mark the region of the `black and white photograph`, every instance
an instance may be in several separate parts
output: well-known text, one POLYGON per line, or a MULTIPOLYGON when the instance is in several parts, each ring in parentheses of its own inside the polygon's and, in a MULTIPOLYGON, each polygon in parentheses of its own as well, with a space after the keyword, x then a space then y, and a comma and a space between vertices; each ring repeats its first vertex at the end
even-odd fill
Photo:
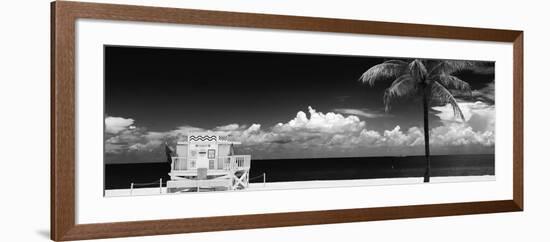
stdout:
POLYGON ((545 239, 550 212, 548 186, 548 101, 550 81, 545 81, 550 44, 548 7, 541 1, 466 1, 451 5, 435 1, 313 1, 309 0, 233 1, 54 0, 44 1, 9 1, 0 8, 2 23, 1 80, 3 182, 0 241, 112 241, 275 242, 285 241, 354 242, 395 240, 409 242, 522 241, 529 237, 545 239))
POLYGON ((431 183, 485 181, 495 181, 495 65, 494 61, 346 55, 170 48, 106 45, 104 49, 104 196, 130 196, 211 192, 249 191, 330 187, 412 184, 425 185, 431 183))

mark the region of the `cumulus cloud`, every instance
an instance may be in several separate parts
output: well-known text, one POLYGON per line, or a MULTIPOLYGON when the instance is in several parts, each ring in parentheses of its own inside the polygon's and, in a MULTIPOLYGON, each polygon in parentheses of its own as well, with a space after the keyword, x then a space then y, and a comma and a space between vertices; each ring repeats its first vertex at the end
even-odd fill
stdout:
POLYGON ((392 130, 388 130, 384 131, 384 144, 391 146, 413 146, 423 144, 423 131, 416 127, 411 127, 406 133, 402 132, 400 126, 398 125, 392 130))
POLYGON ((109 154, 118 154, 126 152, 159 152, 163 150, 163 144, 168 143, 173 145, 178 140, 190 132, 201 132, 205 131, 204 129, 188 126, 181 126, 173 130, 162 132, 150 131, 143 127, 139 127, 129 128, 129 125, 127 128, 121 129, 117 132, 114 132, 106 130, 105 152, 109 154))
POLYGON ((494 131, 490 130, 482 131, 474 131, 472 127, 464 123, 452 123, 447 125, 437 127, 431 130, 430 137, 430 144, 441 146, 458 146, 475 144, 477 145, 490 146, 494 145, 494 131))
POLYGON ((286 123, 279 123, 272 129, 276 132, 292 132, 321 133, 344 133, 361 131, 365 126, 365 122, 360 120, 357 116, 350 115, 346 117, 340 114, 329 112, 325 114, 321 112, 318 112, 310 106, 308 110, 310 117, 308 118, 305 112, 301 111, 298 112, 295 118, 286 123))
MULTIPOLYGON (((277 124, 271 127, 264 127, 260 124, 243 125, 239 124, 230 124, 207 129, 188 126, 182 126, 166 132, 153 132, 141 127, 131 129, 127 128, 133 124, 133 119, 118 118, 115 122, 109 121, 120 125, 113 126, 106 132, 111 134, 106 141, 106 152, 114 154, 126 153, 153 152, 162 157, 163 144, 167 143, 172 145, 190 132, 214 132, 220 135, 227 135, 243 144, 236 148, 251 154, 258 159, 290 157, 296 158, 338 156, 369 155, 387 155, 390 148, 396 152, 405 152, 413 150, 421 153, 424 142, 424 130, 415 126, 404 130, 398 125, 391 129, 379 131, 367 128, 367 123, 355 115, 344 115, 333 112, 322 113, 309 106, 307 112, 298 111, 295 116, 286 122, 277 124)), ((439 112, 437 115, 442 121, 444 125, 430 129, 430 145, 435 147, 472 145, 479 146, 494 146, 494 106, 481 102, 459 103, 467 122, 464 123, 455 119, 450 106, 433 107, 439 112)))
MULTIPOLYGON (((473 102, 462 102, 458 103, 459 106, 469 127, 476 131, 494 131, 496 117, 495 116, 495 107, 496 106, 479 101, 473 102)), ((454 116, 452 105, 448 104, 444 106, 435 107, 431 108, 439 112, 440 113, 435 114, 445 123, 459 123, 463 121, 454 116)))
POLYGON ((133 128, 132 124, 134 124, 134 120, 130 118, 130 119, 119 117, 109 117, 105 118, 105 131, 108 133, 115 134, 127 129, 132 128, 133 128))

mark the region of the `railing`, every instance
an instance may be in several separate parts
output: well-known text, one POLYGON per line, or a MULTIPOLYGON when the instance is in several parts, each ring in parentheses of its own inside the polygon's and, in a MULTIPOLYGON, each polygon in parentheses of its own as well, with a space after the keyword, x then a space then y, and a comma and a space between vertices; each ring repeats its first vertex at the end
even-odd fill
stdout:
MULTIPOLYGON (((233 156, 224 156, 218 157, 218 159, 214 162, 213 167, 209 164, 209 169, 218 170, 230 170, 249 169, 250 165, 251 155, 235 155, 233 156)), ((188 160, 187 157, 172 157, 172 170, 196 170, 196 160, 188 160)))
POLYGON ((147 187, 151 185, 154 185, 159 184, 159 191, 161 195, 162 193, 163 188, 162 190, 163 181, 161 177, 158 182, 142 183, 135 183, 133 181, 130 185, 130 196, 134 195, 133 194, 133 190, 137 187, 147 187))
POLYGON ((230 170, 244 169, 248 169, 250 168, 250 164, 251 156, 249 155, 233 155, 235 156, 230 156, 218 157, 217 168, 217 169, 230 170))

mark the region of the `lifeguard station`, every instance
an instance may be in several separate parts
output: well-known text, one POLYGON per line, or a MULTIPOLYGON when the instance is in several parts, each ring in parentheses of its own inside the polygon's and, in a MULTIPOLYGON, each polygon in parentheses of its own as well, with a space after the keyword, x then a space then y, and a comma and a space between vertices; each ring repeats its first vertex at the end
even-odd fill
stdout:
POLYGON ((177 142, 175 151, 177 156, 172 156, 171 170, 169 174, 171 180, 167 182, 167 189, 168 193, 184 191, 200 191, 201 189, 216 190, 234 190, 248 188, 251 155, 235 155, 233 147, 241 142, 230 141, 228 136, 220 136, 214 133, 190 133, 181 141, 177 142))

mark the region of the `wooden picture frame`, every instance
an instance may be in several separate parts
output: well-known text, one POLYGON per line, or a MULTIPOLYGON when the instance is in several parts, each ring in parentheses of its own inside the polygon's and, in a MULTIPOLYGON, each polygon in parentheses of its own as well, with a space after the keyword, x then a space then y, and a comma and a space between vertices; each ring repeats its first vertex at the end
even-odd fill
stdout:
POLYGON ((226 12, 138 6, 72 2, 61 1, 51 3, 51 239, 56 241, 167 234, 306 225, 442 216, 519 211, 523 211, 523 31, 518 31, 397 23, 336 19, 226 12), (75 21, 82 18, 92 19, 204 25, 327 32, 452 39, 490 41, 513 43, 513 199, 509 200, 387 207, 298 212, 228 216, 91 224, 75 224, 75 55, 75 21))

